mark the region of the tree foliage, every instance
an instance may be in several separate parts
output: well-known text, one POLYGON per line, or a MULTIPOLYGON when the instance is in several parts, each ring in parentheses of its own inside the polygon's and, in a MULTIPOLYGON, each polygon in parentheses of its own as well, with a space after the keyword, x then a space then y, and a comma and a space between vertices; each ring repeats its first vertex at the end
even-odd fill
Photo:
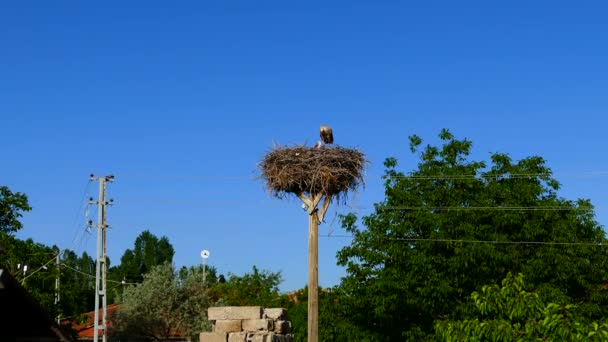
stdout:
POLYGON ((215 267, 207 266, 204 282, 202 267, 183 267, 177 272, 170 264, 166 263, 155 267, 145 275, 142 284, 126 286, 118 301, 122 305, 113 319, 115 329, 112 332, 113 339, 142 340, 165 340, 177 332, 193 337, 202 331, 211 329, 207 316, 207 308, 212 305, 256 305, 270 307, 279 305, 278 286, 281 280, 280 274, 258 269, 254 265, 252 272, 239 276, 230 273, 227 281, 220 283, 215 267))
POLYGON ((173 247, 166 236, 159 238, 146 229, 135 240, 133 249, 127 249, 121 258, 119 265, 110 269, 111 278, 118 281, 135 282, 139 282, 143 281, 143 275, 156 266, 166 263, 171 263, 175 252, 173 247))
POLYGON ((282 280, 280 272, 272 272, 264 270, 260 270, 254 265, 251 273, 246 273, 241 276, 233 274, 229 274, 228 280, 223 283, 218 283, 212 287, 212 295, 216 300, 221 301, 227 305, 236 306, 252 306, 275 307, 279 305, 280 301, 280 297, 278 287, 282 280))
POLYGON ((434 320, 459 319, 472 309, 467 300, 470 293, 486 284, 499 282, 509 272, 524 274, 530 283, 537 288, 541 299, 559 304, 571 302, 580 303, 579 310, 587 318, 597 318, 607 313, 608 295, 603 285, 607 277, 604 232, 595 220, 592 206, 588 200, 568 200, 558 196, 559 184, 541 157, 534 156, 515 161, 506 154, 493 153, 489 162, 470 160, 472 142, 458 139, 444 129, 439 136, 442 142, 441 146, 428 145, 422 149, 422 139, 417 136, 410 137, 410 150, 421 158, 416 169, 407 174, 397 170, 397 158, 388 158, 384 163, 386 170, 384 175, 385 199, 375 205, 375 211, 361 219, 365 229, 358 228, 358 221, 354 214, 343 216, 343 227, 354 236, 352 244, 338 252, 338 263, 348 269, 341 285, 346 294, 344 299, 351 312, 351 320, 371 337, 380 340, 418 340, 432 332, 434 320), (557 245, 552 243, 583 243, 557 245))
POLYGON ((95 276, 96 261, 84 251, 81 256, 70 250, 64 250, 62 254, 61 279, 61 294, 60 309, 62 313, 62 317, 70 317, 79 322, 79 315, 93 310, 95 301, 95 276))
POLYGON ((26 194, 18 192, 14 193, 6 186, 0 186, 0 232, 9 233, 16 232, 22 228, 22 224, 19 220, 22 216, 23 212, 31 211, 26 194))
POLYGON ((60 251, 57 246, 48 246, 30 239, 23 240, 4 233, 0 233, 0 242, 5 248, 4 254, 0 255, 0 264, 7 269, 52 316, 77 318, 80 314, 90 311, 94 308, 94 279, 91 275, 95 275, 95 262, 85 251, 80 257, 70 250, 60 251), (55 306, 55 280, 59 276, 60 282, 60 302, 55 306), (58 253, 60 257, 60 264, 57 268, 56 257, 58 253))
POLYGON ((112 319, 114 324, 111 334, 113 340, 152 340, 163 341, 179 333, 188 336, 194 336, 199 333, 210 329, 210 325, 206 315, 211 302, 203 283, 202 272, 194 268, 178 273, 169 263, 154 266, 144 277, 143 283, 125 288, 120 300, 121 304, 120 309, 112 319))
POLYGON ((37 242, 31 239, 23 240, 15 237, 6 233, 0 232, 0 244, 4 246, 5 250, 0 257, 0 266, 9 271, 30 293, 36 300, 52 314, 54 315, 59 311, 54 305, 55 288, 54 290, 55 281, 58 271, 55 265, 55 255, 59 252, 56 246, 51 247, 37 242))
MULTIPOLYGON (((347 342, 356 341, 364 342, 375 341, 365 332, 360 330, 356 325, 351 322, 350 317, 351 313, 348 307, 343 305, 343 301, 344 295, 339 287, 328 289, 320 289, 319 294, 319 341, 347 342)), ((282 302, 281 306, 286 308, 292 325, 292 332, 294 336, 294 342, 307 342, 308 298, 308 289, 305 288, 301 290, 281 297, 282 302)))
POLYGON ((608 340, 608 323, 587 322, 578 315, 576 305, 569 304, 561 305, 553 303, 545 304, 537 293, 528 291, 525 286, 523 274, 515 276, 509 273, 502 283, 502 287, 497 285, 483 286, 481 293, 473 292, 471 299, 475 306, 474 318, 461 321, 445 321, 437 322, 435 326, 437 340, 449 342, 458 341, 495 341, 499 342, 524 341, 603 341, 608 340))

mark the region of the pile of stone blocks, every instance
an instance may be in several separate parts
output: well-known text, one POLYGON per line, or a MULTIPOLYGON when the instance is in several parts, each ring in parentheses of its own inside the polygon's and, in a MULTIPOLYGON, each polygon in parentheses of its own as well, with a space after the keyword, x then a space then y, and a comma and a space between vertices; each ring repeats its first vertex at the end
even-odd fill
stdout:
POLYGON ((234 306, 232 307, 210 307, 208 310, 208 318, 212 323, 213 328, 211 332, 204 332, 200 334, 200 342, 293 342, 293 337, 291 334, 291 322, 287 320, 286 310, 282 308, 263 308, 259 306, 234 306))

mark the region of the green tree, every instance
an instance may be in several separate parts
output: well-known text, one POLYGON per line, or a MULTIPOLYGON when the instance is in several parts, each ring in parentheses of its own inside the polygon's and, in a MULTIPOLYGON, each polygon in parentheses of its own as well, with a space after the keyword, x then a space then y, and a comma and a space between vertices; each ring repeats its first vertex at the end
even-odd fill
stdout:
MULTIPOLYGON (((205 282, 208 287, 213 285, 219 281, 217 274, 217 268, 211 265, 206 265, 205 272, 205 282)), ((185 278, 189 272, 193 272, 202 274, 203 270, 201 265, 196 266, 189 266, 191 267, 182 266, 179 271, 180 278, 185 278)))
POLYGON ((212 295, 216 300, 220 300, 227 305, 240 306, 254 305, 268 307, 275 307, 279 305, 280 301, 278 286, 282 281, 280 272, 272 272, 264 270, 261 271, 254 265, 251 273, 246 273, 241 276, 230 274, 227 281, 223 283, 218 283, 211 289, 212 295))
POLYGON ((352 213, 341 218, 344 228, 354 236, 351 244, 338 252, 338 263, 348 269, 341 285, 346 294, 344 299, 351 310, 351 321, 367 332, 370 338, 389 341, 418 340, 432 332, 434 321, 440 319, 459 319, 472 308, 467 302, 468 295, 485 284, 499 282, 508 272, 523 273, 544 301, 559 303, 577 302, 584 317, 597 318, 607 313, 608 295, 603 285, 607 278, 604 232, 595 220, 592 206, 588 200, 568 200, 557 196, 559 185, 541 157, 534 156, 514 161, 506 154, 496 153, 491 155, 489 167, 484 161, 470 160, 471 141, 457 139, 446 129, 439 135, 442 146, 427 145, 420 151, 422 139, 417 136, 410 137, 411 153, 419 153, 420 161, 416 169, 407 174, 397 170, 397 159, 386 158, 384 180, 386 198, 375 206, 374 212, 361 218, 365 229, 358 229, 358 219, 352 213), (582 243, 557 245, 552 243, 582 243))
POLYGON ((19 192, 13 193, 7 186, 0 186, 0 232, 11 233, 18 231, 22 228, 22 224, 19 220, 22 216, 23 212, 31 211, 26 195, 19 192))
POLYGON ((111 279, 116 281, 139 282, 143 281, 143 275, 156 266, 166 263, 171 263, 174 255, 174 249, 166 236, 162 236, 160 239, 149 231, 145 230, 136 238, 133 249, 127 249, 121 258, 120 265, 111 268, 109 271, 111 279))
POLYGON ((74 318, 81 314, 92 310, 94 306, 94 278, 90 276, 95 274, 95 261, 85 253, 80 257, 70 250, 60 251, 57 246, 48 246, 30 239, 22 240, 5 233, 0 233, 0 244, 4 245, 5 251, 0 257, 0 265, 7 269, 49 313, 52 317, 59 315, 63 318, 67 317, 74 318), (60 298, 59 305, 55 305, 55 279, 60 276, 60 298), (56 256, 59 252, 61 265, 57 269, 56 256))
POLYGON ((96 261, 84 251, 81 256, 70 250, 64 250, 62 254, 61 281, 61 294, 60 309, 63 317, 69 317, 78 321, 78 317, 82 314, 93 310, 95 301, 95 273, 96 261))
POLYGON ((58 274, 55 265, 55 256, 59 251, 56 246, 51 247, 37 242, 31 239, 23 240, 17 238, 9 234, 0 232, 0 244, 4 245, 5 251, 0 257, 0 265, 10 272, 28 291, 35 299, 53 315, 58 311, 54 306, 54 290, 55 278, 58 274))
MULTIPOLYGON (((344 295, 339 287, 334 288, 319 289, 319 340, 324 341, 345 342, 358 341, 362 342, 373 341, 369 336, 350 321, 350 308, 342 304, 344 295)), ((307 328, 308 318, 307 314, 308 298, 308 289, 305 288, 294 293, 288 294, 281 296, 281 307, 287 308, 289 319, 292 324, 292 332, 294 336, 294 342, 307 342, 307 328)))
POLYGON ((0 186, 0 265, 12 273, 15 277, 42 306, 46 308, 51 316, 74 317, 93 308, 92 300, 94 299, 94 283, 81 273, 94 274, 94 261, 84 253, 81 259, 72 252, 66 249, 63 254, 57 246, 48 246, 30 239, 24 240, 14 237, 13 233, 23 228, 20 219, 24 212, 31 211, 26 194, 14 193, 5 186, 0 186), (59 276, 61 285, 60 290, 61 299, 59 305, 55 305, 55 281, 59 276), (61 263, 71 268, 57 267, 55 260, 57 254, 62 255, 61 263), (80 274, 74 272, 74 270, 81 272, 80 274))
POLYGON ((475 307, 472 319, 460 321, 440 321, 435 324, 436 337, 438 341, 454 342, 459 341, 502 341, 506 342, 517 341, 604 341, 608 340, 608 323, 587 322, 577 315, 577 306, 572 304, 560 305, 553 303, 545 304, 537 293, 528 291, 525 286, 523 273, 515 277, 510 272, 502 282, 502 287, 497 285, 483 286, 481 293, 473 292, 471 300, 475 307))
POLYGON ((177 332, 184 333, 188 336, 195 337, 199 332, 210 330, 210 324, 207 318, 207 309, 211 303, 207 292, 204 287, 201 269, 193 268, 177 273, 169 263, 154 266, 144 277, 144 281, 140 284, 126 287, 121 297, 121 304, 120 309, 112 319, 114 327, 110 333, 112 340, 155 340, 160 341, 167 340, 177 332))

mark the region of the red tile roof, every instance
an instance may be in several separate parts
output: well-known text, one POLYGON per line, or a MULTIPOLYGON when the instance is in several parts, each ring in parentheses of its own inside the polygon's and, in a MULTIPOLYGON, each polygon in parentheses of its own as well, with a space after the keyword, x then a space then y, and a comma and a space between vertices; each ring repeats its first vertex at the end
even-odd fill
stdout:
MULTIPOLYGON (((72 329, 73 329, 77 332, 79 340, 93 340, 94 334, 94 311, 90 311, 92 312, 85 313, 86 321, 82 323, 73 322, 67 319, 62 321, 62 325, 72 325, 72 329)), ((120 304, 112 304, 107 306, 107 316, 106 329, 110 330, 112 326, 111 318, 116 312, 120 310, 120 304)), ((175 331, 172 328, 170 332, 170 340, 176 339, 177 340, 183 340, 184 336, 183 332, 175 331)), ((102 309, 99 309, 99 324, 101 324, 102 318, 102 309)), ((104 331, 99 331, 99 336, 103 336, 104 331)))
MULTIPOLYGON (((78 334, 79 339, 93 339, 94 335, 94 317, 95 311, 90 311, 92 312, 85 313, 86 321, 82 323, 73 322, 69 320, 63 320, 61 325, 71 325, 72 327, 78 334)), ((119 310, 120 304, 111 304, 107 306, 107 316, 106 329, 111 328, 112 324, 110 318, 115 312, 119 310)), ((98 324, 102 324, 102 310, 100 307, 99 312, 99 320, 98 324)), ((104 330, 99 330, 99 336, 103 336, 104 330)))

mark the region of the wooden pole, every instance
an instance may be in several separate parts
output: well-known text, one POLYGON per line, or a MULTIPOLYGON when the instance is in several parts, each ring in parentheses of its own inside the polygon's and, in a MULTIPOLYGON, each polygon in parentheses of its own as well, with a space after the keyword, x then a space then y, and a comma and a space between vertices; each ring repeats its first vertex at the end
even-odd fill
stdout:
POLYGON ((316 208, 309 214, 309 243, 308 248, 309 260, 308 289, 308 342, 318 342, 318 227, 319 221, 316 208))
POLYGON ((320 213, 318 206, 323 198, 323 194, 312 194, 308 197, 302 193, 296 194, 308 208, 309 220, 308 270, 308 337, 307 342, 318 342, 318 252, 318 226, 322 221, 331 200, 331 195, 326 195, 320 213))

